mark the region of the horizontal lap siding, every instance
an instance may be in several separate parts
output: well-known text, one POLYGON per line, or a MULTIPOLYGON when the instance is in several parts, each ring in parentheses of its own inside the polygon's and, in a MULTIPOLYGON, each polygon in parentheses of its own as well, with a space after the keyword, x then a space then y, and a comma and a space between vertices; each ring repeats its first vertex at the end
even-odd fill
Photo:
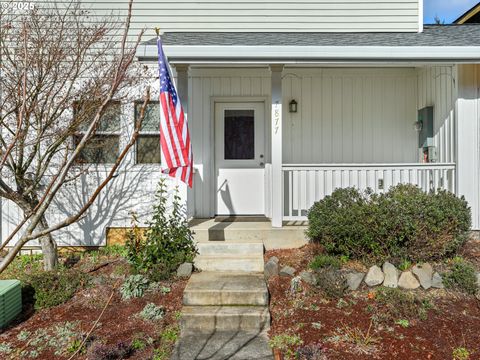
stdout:
MULTIPOLYGON (((295 1, 270 0, 266 1, 220 1, 216 0, 192 1, 183 0, 168 1, 144 0, 134 2, 134 8, 132 30, 136 32, 144 27, 151 31, 154 27, 159 26, 164 32, 175 31, 327 31, 335 32, 380 31, 410 31, 414 32, 418 30, 418 1, 406 0, 389 1, 379 0, 351 0, 335 1, 331 0, 295 1)), ((95 2, 82 2, 85 6, 93 10, 96 15, 108 14, 114 11, 120 14, 125 14, 127 0, 104 0, 95 2)), ((39 7, 48 3, 48 1, 38 1, 35 5, 39 7)), ((91 21, 95 22, 95 17, 91 17, 91 21)))
POLYGON ((326 69, 320 72, 288 72, 284 77, 284 104, 288 104, 293 98, 299 102, 298 112, 294 114, 284 111, 284 153, 284 163, 322 164, 335 163, 411 163, 417 161, 417 134, 412 126, 416 116, 416 89, 417 83, 415 69, 326 69))

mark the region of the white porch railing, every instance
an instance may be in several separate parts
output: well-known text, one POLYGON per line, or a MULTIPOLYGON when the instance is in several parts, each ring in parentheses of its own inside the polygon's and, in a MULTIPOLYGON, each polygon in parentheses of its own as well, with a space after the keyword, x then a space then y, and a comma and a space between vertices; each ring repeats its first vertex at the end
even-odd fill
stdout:
POLYGON ((315 202, 330 194, 337 188, 353 187, 363 190, 370 188, 376 192, 382 192, 387 190, 392 186, 402 183, 415 184, 425 191, 435 190, 439 188, 455 192, 455 163, 430 163, 428 164, 358 164, 340 165, 336 164, 318 165, 304 165, 290 164, 282 166, 284 193, 284 220, 306 220, 308 210, 315 202))

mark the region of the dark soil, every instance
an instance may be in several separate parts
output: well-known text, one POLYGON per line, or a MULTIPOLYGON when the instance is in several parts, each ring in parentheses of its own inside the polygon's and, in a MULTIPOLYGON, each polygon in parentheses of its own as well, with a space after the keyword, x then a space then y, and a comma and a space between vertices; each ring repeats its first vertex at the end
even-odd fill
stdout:
MULTIPOLYGON (((34 312, 31 307, 26 309, 20 318, 0 335, 0 343, 8 343, 13 349, 21 349, 25 347, 25 341, 20 341, 17 337, 24 329, 32 334, 39 328, 47 329, 58 324, 78 321, 77 331, 86 334, 93 326, 113 291, 113 297, 105 312, 99 320, 99 324, 92 333, 91 340, 103 344, 110 345, 122 342, 129 344, 135 339, 152 339, 156 341, 142 349, 133 351, 129 359, 147 359, 152 357, 154 348, 158 345, 158 341, 161 331, 169 326, 177 324, 176 315, 181 309, 183 293, 187 280, 165 281, 162 285, 171 288, 170 292, 166 294, 159 292, 148 292, 143 297, 123 301, 118 289, 124 278, 121 273, 127 268, 124 261, 112 261, 90 273, 92 277, 92 284, 76 293, 74 297, 64 304, 55 307, 34 312), (161 306, 165 309, 166 315, 162 320, 154 321, 147 321, 136 316, 148 302, 161 306)), ((45 350, 35 359, 68 359, 72 354, 68 353, 63 356, 54 355, 54 350, 45 350)), ((87 359, 88 347, 87 351, 76 356, 75 359, 87 359)), ((7 357, 13 355, 0 354, 0 358, 7 357)), ((89 269, 83 266, 85 272, 89 272, 89 269)))
MULTIPOLYGON (((302 290, 295 295, 290 294, 290 277, 272 277, 268 284, 271 296, 271 305, 272 325, 270 336, 282 334, 298 334, 306 345, 321 344, 327 359, 400 359, 404 360, 435 359, 443 360, 452 358, 453 350, 462 347, 468 349, 471 355, 468 359, 480 359, 480 301, 474 297, 441 290, 417 291, 417 295, 427 299, 434 307, 427 311, 427 318, 422 320, 420 318, 410 319, 407 328, 394 322, 386 323, 373 322, 372 318, 379 309, 372 290, 364 287, 356 292, 350 292, 340 301, 326 299, 319 289, 309 286, 302 282, 302 290)), ((274 251, 266 253, 266 258, 277 255, 282 265, 286 264, 294 266, 298 272, 303 271, 317 249, 309 245, 301 249, 274 251)))

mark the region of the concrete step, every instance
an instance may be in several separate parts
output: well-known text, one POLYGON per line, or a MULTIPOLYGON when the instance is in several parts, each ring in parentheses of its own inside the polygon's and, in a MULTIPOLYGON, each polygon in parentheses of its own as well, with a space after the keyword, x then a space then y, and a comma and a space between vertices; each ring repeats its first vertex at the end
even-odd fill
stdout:
POLYGON ((182 334, 174 349, 171 360, 190 360, 197 359, 220 360, 245 360, 249 359, 262 360, 274 360, 271 348, 268 343, 268 335, 265 333, 237 331, 223 332, 201 333, 182 334))
POLYGON ((268 330, 270 325, 270 316, 268 307, 264 306, 184 306, 182 310, 182 316, 180 322, 182 334, 195 333, 199 332, 202 333, 218 331, 254 331, 259 332, 268 330))
POLYGON ((207 242, 240 243, 251 243, 262 242, 267 250, 274 249, 299 247, 305 245, 308 241, 305 232, 307 228, 303 222, 298 223, 286 224, 281 228, 272 228, 271 222, 218 222, 214 219, 193 219, 190 224, 190 228, 194 233, 194 239, 200 243, 207 242))
POLYGON ((203 271, 233 272, 252 272, 263 273, 264 269, 264 262, 263 255, 240 255, 232 254, 230 255, 220 255, 222 256, 212 255, 206 256, 202 255, 197 256, 194 261, 195 267, 203 271))
POLYGON ((188 306, 197 305, 237 305, 268 306, 268 291, 263 274, 232 273, 210 272, 201 272, 192 275, 185 289, 183 297, 183 304, 188 306))
POLYGON ((197 244, 200 255, 210 256, 233 255, 256 255, 263 256, 264 251, 264 247, 262 242, 249 243, 236 243, 214 242, 203 242, 197 244))

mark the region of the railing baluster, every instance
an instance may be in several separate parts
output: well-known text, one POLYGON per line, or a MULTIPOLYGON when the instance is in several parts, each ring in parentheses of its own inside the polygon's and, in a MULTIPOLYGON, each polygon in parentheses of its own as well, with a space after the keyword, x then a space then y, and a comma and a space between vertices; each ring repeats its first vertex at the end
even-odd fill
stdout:
POLYGON ((289 220, 305 220, 308 209, 312 206, 314 202, 320 200, 329 195, 337 188, 350 186, 358 188, 362 191, 369 187, 378 192, 385 192, 391 186, 401 183, 409 183, 418 186, 424 191, 444 189, 455 193, 455 164, 370 164, 362 165, 358 164, 344 165, 326 164, 328 165, 283 165, 283 174, 285 190, 284 194, 286 201, 284 219, 289 220), (383 190, 378 187, 380 178, 383 180, 383 190))

